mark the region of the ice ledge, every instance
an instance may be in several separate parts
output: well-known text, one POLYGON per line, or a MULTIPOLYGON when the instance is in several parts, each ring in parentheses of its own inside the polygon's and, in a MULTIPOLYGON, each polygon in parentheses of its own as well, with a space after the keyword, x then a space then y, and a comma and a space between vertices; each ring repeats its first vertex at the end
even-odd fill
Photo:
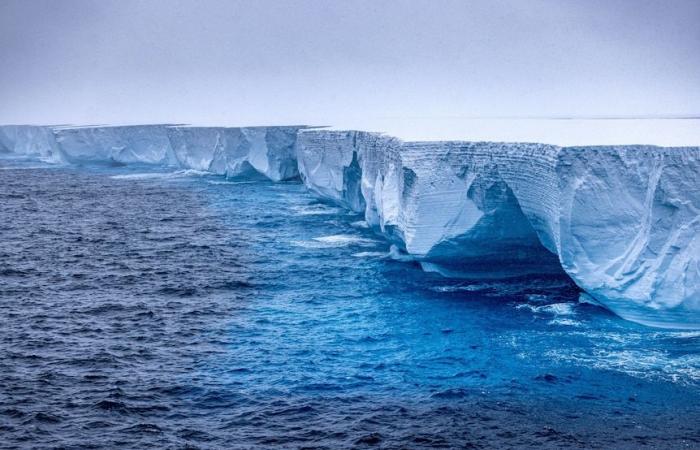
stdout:
POLYGON ((563 270, 585 291, 623 318, 653 326, 700 330, 700 147, 614 146, 563 147, 536 143, 462 142, 406 142, 384 135, 359 131, 309 130, 298 133, 297 148, 299 171, 308 189, 329 200, 364 213, 368 223, 433 270, 452 276, 472 277, 521 275, 525 273, 563 270))
POLYGON ((623 318, 651 326, 700 329, 700 147, 611 146, 565 147, 532 143, 463 142, 405 142, 383 134, 354 131, 306 129, 302 127, 197 127, 177 125, 147 125, 104 127, 56 127, 0 126, 0 153, 64 163, 107 162, 157 164, 208 171, 228 176, 241 176, 255 171, 277 181, 300 176, 308 189, 320 197, 363 214, 369 224, 403 250, 432 269, 454 276, 474 277, 519 275, 563 270, 586 292, 623 318))

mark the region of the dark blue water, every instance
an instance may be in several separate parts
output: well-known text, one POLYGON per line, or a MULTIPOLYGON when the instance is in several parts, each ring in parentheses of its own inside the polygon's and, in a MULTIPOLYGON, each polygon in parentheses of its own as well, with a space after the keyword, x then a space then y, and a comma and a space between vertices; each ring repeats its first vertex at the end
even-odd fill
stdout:
POLYGON ((578 303, 578 290, 565 278, 531 278, 500 282, 463 282, 425 273, 413 263, 387 259, 388 245, 362 226, 361 218, 316 201, 300 184, 245 180, 234 181, 187 172, 155 173, 136 168, 5 168, 0 173, 0 448, 510 448, 514 447, 577 448, 700 448, 700 333, 655 330, 628 323, 594 306, 578 303))

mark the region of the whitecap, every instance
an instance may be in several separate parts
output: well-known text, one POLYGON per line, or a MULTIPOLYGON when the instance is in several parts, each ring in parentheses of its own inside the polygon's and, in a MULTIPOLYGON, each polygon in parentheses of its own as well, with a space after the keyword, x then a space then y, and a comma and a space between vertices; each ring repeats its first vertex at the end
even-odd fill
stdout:
POLYGON ((516 305, 516 309, 527 309, 535 313, 539 313, 550 314, 556 316, 570 316, 576 314, 574 307, 575 305, 571 303, 556 303, 545 305, 537 306, 526 303, 516 305))
POLYGON ((216 180, 212 180, 207 182, 210 184, 215 185, 233 185, 246 184, 250 184, 257 183, 257 181, 228 181, 216 180))
POLYGON ((582 323, 578 321, 567 318, 556 318, 548 322, 549 326, 550 325, 575 326, 578 327, 578 326, 582 326, 582 323))
POLYGON ((350 245, 373 246, 378 244, 378 241, 371 239, 364 238, 360 236, 351 235, 345 234, 339 234, 335 235, 323 236, 314 238, 312 240, 333 246, 346 246, 350 245))
POLYGON ((387 256, 387 253, 383 252, 374 252, 369 251, 365 252, 360 252, 352 254, 353 257, 362 258, 382 258, 387 256))
POLYGON ((155 179, 159 179, 166 178, 172 174, 168 173, 135 173, 133 174, 126 174, 110 176, 111 179, 122 180, 140 180, 155 179))
POLYGON ((318 249, 323 248, 335 248, 353 246, 369 247, 379 245, 378 241, 361 237, 361 236, 342 234, 334 235, 316 237, 311 240, 301 241, 297 240, 291 241, 292 245, 304 248, 314 248, 318 249))
POLYGON ((296 215, 300 216, 323 215, 328 215, 339 214, 345 212, 339 208, 329 206, 321 204, 314 204, 310 205, 293 206, 292 209, 296 215))
POLYGON ((695 355, 687 355, 675 358, 663 351, 647 349, 643 350, 633 349, 609 349, 610 343, 604 341, 598 343, 591 353, 579 353, 564 349, 548 351, 545 356, 553 360, 583 365, 600 370, 612 370, 623 373, 636 378, 663 380, 681 384, 694 384, 700 381, 700 359, 695 355))
POLYGON ((543 303, 548 301, 549 297, 545 295, 539 294, 528 294, 526 297, 529 302, 538 303, 543 303))
POLYGON ((574 304, 570 303, 556 303, 552 304, 536 307, 536 312, 542 312, 552 314, 558 316, 566 316, 575 314, 574 304))
POLYGON ((474 285, 448 285, 444 286, 440 286, 432 287, 431 290, 438 292, 451 293, 455 292, 468 291, 473 291, 480 290, 480 288, 474 285))
POLYGON ((113 179, 124 180, 138 180, 161 179, 171 179, 201 176, 212 176, 213 174, 209 172, 192 169, 186 169, 184 170, 179 170, 172 172, 154 172, 136 173, 116 175, 109 177, 113 179))

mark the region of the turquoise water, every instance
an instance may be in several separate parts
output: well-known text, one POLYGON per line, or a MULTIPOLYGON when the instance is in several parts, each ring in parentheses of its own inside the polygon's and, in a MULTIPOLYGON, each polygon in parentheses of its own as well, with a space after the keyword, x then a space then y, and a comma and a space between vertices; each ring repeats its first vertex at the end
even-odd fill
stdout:
POLYGON ((415 262, 391 260, 388 243, 365 227, 361 217, 314 199, 298 182, 274 183, 262 180, 228 180, 191 171, 157 172, 147 168, 95 167, 81 169, 5 167, 0 172, 3 232, 0 254, 1 331, 0 428, 8 446, 83 447, 88 440, 94 447, 302 448, 377 447, 383 448, 624 447, 700 448, 700 333, 657 330, 629 323, 596 306, 579 302, 579 290, 564 276, 530 277, 503 281, 455 281, 422 271, 415 262))

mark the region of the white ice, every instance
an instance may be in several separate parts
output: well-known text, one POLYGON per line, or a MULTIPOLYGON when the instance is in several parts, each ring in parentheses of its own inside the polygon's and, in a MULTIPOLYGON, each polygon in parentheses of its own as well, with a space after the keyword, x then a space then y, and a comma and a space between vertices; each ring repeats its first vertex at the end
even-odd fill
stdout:
MULTIPOLYGON (((627 319, 651 326, 700 329, 700 147, 660 147, 643 145, 565 147, 542 144, 444 141, 406 142, 380 133, 287 127, 255 127, 249 128, 148 125, 109 127, 64 127, 0 126, 0 152, 44 161, 73 163, 94 162, 142 163, 209 172, 233 177, 258 173, 276 181, 300 177, 308 189, 323 200, 362 214, 367 225, 390 240, 395 253, 420 262, 426 268, 450 276, 479 279, 536 273, 565 272, 595 301, 627 319)), ((299 214, 333 209, 318 205, 299 214)), ((316 246, 331 243, 313 240, 316 246)))

